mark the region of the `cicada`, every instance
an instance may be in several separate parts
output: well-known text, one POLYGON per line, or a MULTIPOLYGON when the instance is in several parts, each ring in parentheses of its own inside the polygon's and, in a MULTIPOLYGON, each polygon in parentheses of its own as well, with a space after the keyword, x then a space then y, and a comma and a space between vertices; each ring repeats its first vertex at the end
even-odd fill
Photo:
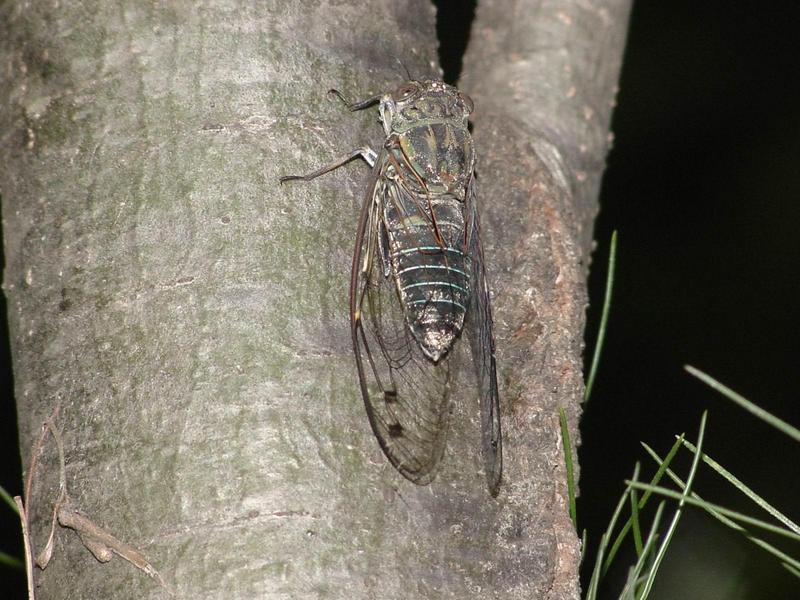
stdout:
POLYGON ((306 175, 281 177, 281 183, 291 180, 309 181, 360 157, 373 168, 358 221, 351 273, 349 306, 352 340, 361 392, 371 428, 388 460, 404 477, 417 484, 427 484, 433 479, 444 450, 448 421, 453 349, 466 328, 476 374, 481 417, 483 463, 490 493, 497 494, 502 472, 502 438, 491 309, 478 221, 474 146, 467 122, 474 105, 470 97, 439 80, 408 81, 392 91, 349 104, 336 90, 331 90, 354 112, 377 104, 385 138, 380 153, 365 145, 306 175))

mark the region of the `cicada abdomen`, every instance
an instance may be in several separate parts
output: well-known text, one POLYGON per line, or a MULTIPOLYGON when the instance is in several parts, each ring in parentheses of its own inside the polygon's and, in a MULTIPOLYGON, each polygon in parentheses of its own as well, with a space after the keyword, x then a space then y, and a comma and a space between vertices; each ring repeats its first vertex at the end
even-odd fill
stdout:
POLYGON ((288 176, 280 180, 313 179, 360 155, 374 168, 372 178, 360 214, 353 263, 350 300, 351 330, 361 390, 371 427, 385 454, 399 472, 416 483, 427 483, 433 478, 444 448, 447 423, 450 375, 449 354, 468 321, 473 361, 476 369, 480 399, 484 466, 490 491, 496 494, 502 471, 502 443, 491 314, 478 227, 474 173, 475 153, 467 122, 473 102, 455 88, 440 81, 409 81, 394 91, 348 105, 354 111, 378 103, 386 140, 379 154, 365 146, 305 176, 288 176))
POLYGON ((385 232, 388 254, 400 301, 403 305, 407 323, 414 337, 427 357, 437 363, 454 344, 462 329, 471 294, 470 263, 465 244, 465 227, 464 202, 450 195, 434 196, 422 199, 389 189, 388 201, 384 203, 382 228, 385 232))

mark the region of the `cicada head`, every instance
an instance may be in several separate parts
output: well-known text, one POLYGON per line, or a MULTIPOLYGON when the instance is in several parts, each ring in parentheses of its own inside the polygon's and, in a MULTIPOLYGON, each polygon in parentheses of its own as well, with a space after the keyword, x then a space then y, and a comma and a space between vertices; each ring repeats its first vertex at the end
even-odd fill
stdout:
POLYGON ((416 81, 412 80, 403 84, 393 91, 385 94, 381 97, 380 108, 381 119, 387 136, 393 132, 402 132, 425 121, 456 121, 466 127, 469 116, 473 109, 473 103, 470 97, 442 81, 432 80, 416 81))

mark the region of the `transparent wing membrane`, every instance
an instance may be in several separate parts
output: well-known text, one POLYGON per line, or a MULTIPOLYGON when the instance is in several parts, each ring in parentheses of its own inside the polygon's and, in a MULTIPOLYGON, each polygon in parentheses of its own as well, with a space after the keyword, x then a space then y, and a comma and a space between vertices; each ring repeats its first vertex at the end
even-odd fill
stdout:
POLYGON ((502 474, 502 437, 492 319, 490 297, 485 275, 483 251, 480 239, 480 231, 476 203, 475 180, 470 183, 468 194, 468 202, 472 215, 472 224, 470 238, 470 255, 472 259, 474 290, 471 309, 468 315, 468 332, 480 397, 482 442, 483 458, 488 487, 493 496, 497 494, 502 474))
POLYGON ((447 355, 436 364, 424 354, 407 323, 394 278, 385 271, 385 257, 378 241, 384 238, 381 216, 382 202, 368 197, 368 216, 363 221, 354 258, 355 286, 352 302, 354 346, 363 398, 372 429, 387 458, 403 476, 418 484, 428 483, 435 475, 437 464, 444 451, 447 427, 450 369, 447 355))

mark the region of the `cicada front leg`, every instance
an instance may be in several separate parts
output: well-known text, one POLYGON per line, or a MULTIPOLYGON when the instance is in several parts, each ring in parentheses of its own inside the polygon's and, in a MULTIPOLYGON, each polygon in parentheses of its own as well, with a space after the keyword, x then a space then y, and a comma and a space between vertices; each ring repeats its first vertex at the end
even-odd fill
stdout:
POLYGON ((352 151, 348 154, 333 161, 305 175, 289 175, 280 177, 279 181, 282 184, 288 181, 298 180, 309 181, 334 170, 342 166, 348 162, 359 157, 364 159, 368 163, 370 167, 374 167, 377 160, 377 153, 368 146, 363 146, 352 151))

